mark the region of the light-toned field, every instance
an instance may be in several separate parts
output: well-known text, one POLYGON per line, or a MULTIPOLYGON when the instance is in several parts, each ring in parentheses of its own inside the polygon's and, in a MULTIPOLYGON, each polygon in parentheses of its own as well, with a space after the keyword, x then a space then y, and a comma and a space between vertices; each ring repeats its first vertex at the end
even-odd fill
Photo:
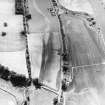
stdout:
POLYGON ((23 31, 23 18, 20 14, 20 16, 16 16, 15 13, 15 8, 14 10, 15 5, 15 1, 13 0, 1 0, 0 3, 0 16, 1 14, 0 19, 0 51, 16 51, 21 50, 25 48, 25 38, 24 40, 23 36, 20 35, 20 32, 23 31), (2 36, 2 32, 6 32, 6 35, 4 36, 2 36), (7 25, 5 28, 4 24, 7 23, 7 25))

